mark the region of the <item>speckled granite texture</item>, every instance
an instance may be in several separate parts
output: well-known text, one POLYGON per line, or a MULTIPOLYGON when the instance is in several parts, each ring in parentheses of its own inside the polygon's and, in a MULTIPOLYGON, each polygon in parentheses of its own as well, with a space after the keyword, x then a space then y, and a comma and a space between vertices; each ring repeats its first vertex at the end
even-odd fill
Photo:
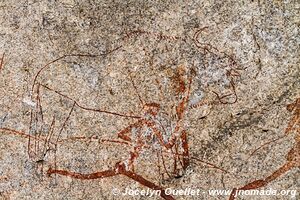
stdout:
MULTIPOLYGON (((123 192, 127 189, 146 190, 152 184, 162 189, 171 188, 177 189, 196 188, 207 193, 194 196, 171 196, 176 199, 229 199, 229 195, 212 196, 206 191, 213 189, 227 189, 240 188, 256 180, 264 180, 287 162, 287 153, 296 148, 298 130, 291 130, 289 134, 284 134, 293 115, 286 107, 300 97, 299 32, 300 1, 259 0, 227 1, 150 1, 134 0, 130 1, 78 0, 0 0, 0 77, 0 199, 163 199, 161 197, 117 195, 112 192, 123 192), (89 180, 87 174, 99 178, 89 180)), ((299 199, 300 185, 299 156, 293 160, 293 167, 258 189, 297 190, 297 196, 240 196, 236 199, 299 199)), ((299 118, 294 117, 295 124, 299 126, 299 118)))

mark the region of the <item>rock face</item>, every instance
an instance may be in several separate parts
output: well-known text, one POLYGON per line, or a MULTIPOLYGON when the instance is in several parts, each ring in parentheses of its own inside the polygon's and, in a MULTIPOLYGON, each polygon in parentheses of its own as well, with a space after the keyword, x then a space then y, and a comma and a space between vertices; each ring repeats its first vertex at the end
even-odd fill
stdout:
POLYGON ((237 199, 299 199, 299 104, 300 91, 299 34, 299 4, 295 1, 183 1, 79 1, 75 0, 47 1, 28 1, 2 0, 0 7, 0 199, 221 199, 234 199, 233 195, 229 196, 231 191, 246 191, 252 189, 265 190, 272 189, 278 192, 289 190, 287 195, 238 195, 237 199), (175 193, 169 194, 170 188, 177 190, 197 189, 202 192, 192 195, 175 193), (208 193, 216 189, 228 190, 227 195, 213 195, 208 193), (122 194, 129 190, 132 194, 122 194))

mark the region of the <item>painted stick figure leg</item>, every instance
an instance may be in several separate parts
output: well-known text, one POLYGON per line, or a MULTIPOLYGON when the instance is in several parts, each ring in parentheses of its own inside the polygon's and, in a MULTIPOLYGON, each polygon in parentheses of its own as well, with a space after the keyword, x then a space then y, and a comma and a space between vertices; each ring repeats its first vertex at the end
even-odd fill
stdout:
POLYGON ((183 169, 186 170, 190 163, 189 152, 188 141, 187 137, 187 133, 184 129, 181 134, 181 139, 183 151, 183 169))

